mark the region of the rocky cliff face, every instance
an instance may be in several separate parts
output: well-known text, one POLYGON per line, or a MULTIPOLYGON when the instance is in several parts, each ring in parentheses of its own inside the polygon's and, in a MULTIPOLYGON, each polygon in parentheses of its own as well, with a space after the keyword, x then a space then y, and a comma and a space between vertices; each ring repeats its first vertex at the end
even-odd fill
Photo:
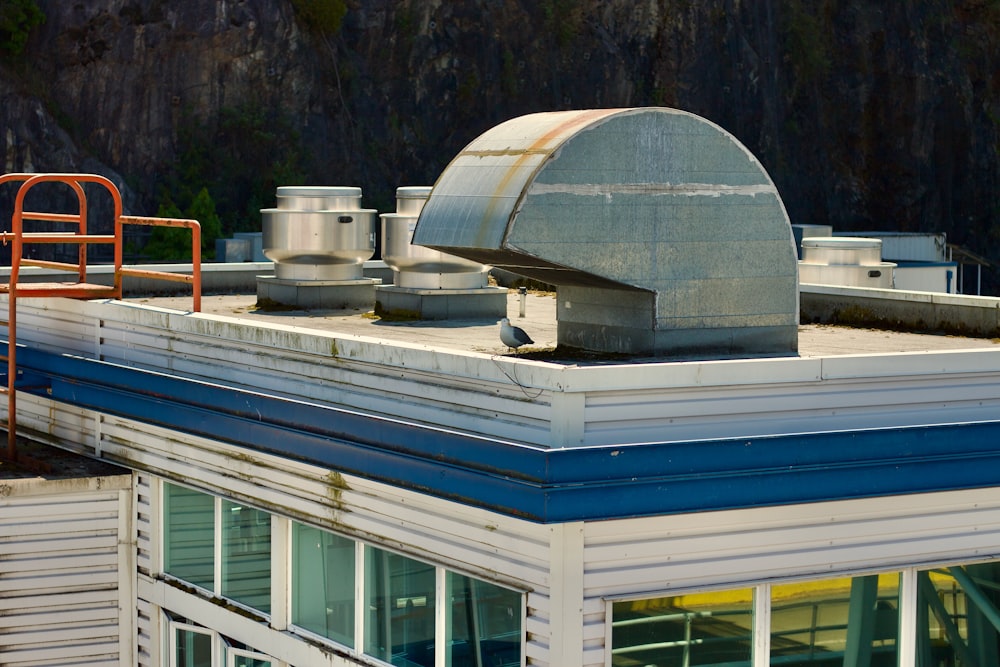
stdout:
POLYGON ((994 0, 938 0, 885 3, 826 0, 682 0, 577 2, 568 0, 351 0, 337 30, 307 24, 302 11, 318 0, 95 0, 86 3, 36 0, 48 20, 31 34, 25 57, 0 63, 0 117, 4 125, 5 170, 89 170, 117 173, 134 194, 136 213, 153 213, 166 187, 188 187, 199 178, 207 184, 228 227, 252 228, 255 208, 272 205, 274 186, 294 183, 361 185, 367 206, 391 211, 395 186, 431 184, 453 155, 478 134, 506 118, 541 110, 664 105, 692 111, 725 127, 759 157, 779 187, 793 222, 832 224, 839 230, 947 231, 950 240, 1000 261, 1000 67, 1000 4, 994 0))

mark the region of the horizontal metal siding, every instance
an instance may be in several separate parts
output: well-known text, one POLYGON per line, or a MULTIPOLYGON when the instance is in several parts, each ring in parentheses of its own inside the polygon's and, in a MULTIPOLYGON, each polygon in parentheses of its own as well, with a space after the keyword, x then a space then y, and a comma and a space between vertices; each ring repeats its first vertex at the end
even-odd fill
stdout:
POLYGON ((5 665, 120 664, 118 565, 120 499, 118 491, 83 494, 66 492, 40 496, 36 490, 35 495, 8 498, 0 502, 0 644, 0 663, 5 665))
POLYGON ((147 575, 151 572, 152 564, 152 550, 154 525, 157 525, 152 516, 153 508, 150 483, 150 476, 143 474, 135 474, 136 500, 135 504, 136 518, 136 555, 138 571, 147 575))
POLYGON ((480 354, 455 352, 440 353, 421 346, 394 344, 291 327, 111 303, 49 300, 43 309, 35 299, 20 307, 22 321, 35 316, 37 327, 22 327, 21 339, 30 346, 47 340, 44 329, 49 317, 78 322, 75 332, 59 342, 59 347, 129 365, 273 392, 282 395, 544 446, 593 445, 722 437, 989 419, 1000 407, 1000 370, 991 350, 802 358, 653 363, 626 367, 568 367, 542 363, 517 365, 480 354), (94 349, 99 324, 100 351, 94 349))
POLYGON ((989 489, 760 509, 703 513, 683 516, 588 523, 585 552, 586 590, 589 598, 689 588, 746 585, 780 577, 820 577, 859 571, 890 570, 919 565, 983 559, 1000 552, 1000 499, 989 489))
MULTIPOLYGON (((296 519, 378 546, 394 550, 503 585, 531 591, 532 599, 542 600, 549 584, 549 531, 544 526, 364 480, 335 474, 326 470, 274 457, 247 453, 238 448, 111 417, 103 417, 101 447, 109 458, 143 470, 151 470, 208 492, 239 500, 274 513, 296 519)), ((137 562, 141 573, 151 572, 154 523, 149 475, 139 475, 137 494, 137 562)), ((528 617, 531 638, 527 651, 534 664, 545 664, 548 648, 547 620, 528 617)), ((141 663, 149 660, 151 620, 139 602, 137 652, 141 663)))
MULTIPOLYGON (((135 488, 136 536, 137 567, 138 572, 148 576, 152 569, 154 542, 154 526, 159 525, 153 519, 154 506, 152 494, 151 476, 140 472, 133 475, 135 488)), ((154 648, 155 644, 154 633, 155 616, 158 612, 152 604, 136 597, 136 662, 139 667, 160 667, 159 655, 154 648)))
POLYGON ((995 418, 1000 405, 1000 373, 966 373, 944 377, 939 373, 875 379, 831 379, 823 382, 772 385, 765 391, 755 386, 602 392, 594 391, 587 394, 584 420, 586 424, 585 444, 602 444, 610 441, 627 442, 680 441, 790 433, 975 421, 995 418))
POLYGON ((140 598, 137 602, 137 647, 136 654, 138 667, 162 667, 159 655, 155 648, 154 629, 154 615, 159 612, 154 605, 140 598))
MULTIPOLYGON (((168 371, 199 379, 271 391, 284 396, 331 404, 433 424, 454 426, 456 418, 467 429, 504 438, 534 442, 547 440, 549 413, 548 392, 531 390, 532 401, 526 401, 525 391, 502 376, 502 381, 482 379, 475 368, 454 375, 398 366, 389 366, 352 359, 346 349, 335 358, 331 351, 343 342, 329 334, 304 331, 266 331, 256 339, 245 330, 261 330, 259 323, 250 325, 224 324, 224 335, 214 330, 204 334, 130 322, 121 324, 109 316, 102 318, 101 354, 105 360, 152 370, 168 371)), ((434 356, 433 351, 413 350, 414 355, 434 356)))
POLYGON ((600 656, 593 666, 603 665, 607 597, 656 597, 673 591, 744 587, 777 579, 838 577, 862 571, 893 571, 903 568, 972 561, 993 557, 1000 551, 1000 502, 994 490, 978 490, 903 497, 823 503, 762 509, 704 513, 676 516, 586 523, 584 558, 584 639, 587 655, 600 656))

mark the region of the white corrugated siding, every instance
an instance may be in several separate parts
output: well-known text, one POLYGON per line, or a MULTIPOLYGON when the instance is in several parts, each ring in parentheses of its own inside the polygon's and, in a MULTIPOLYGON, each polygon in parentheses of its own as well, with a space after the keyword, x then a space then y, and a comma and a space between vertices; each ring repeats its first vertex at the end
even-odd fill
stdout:
MULTIPOLYGON (((379 546, 396 550, 449 568, 518 589, 547 590, 550 554, 547 527, 451 502, 271 456, 253 454, 239 448, 106 416, 102 424, 102 447, 107 456, 215 494, 234 498, 270 512, 304 521, 379 546)), ((138 476, 138 566, 141 574, 150 574, 155 526, 148 475, 138 476)), ((139 626, 139 658, 150 652, 149 640, 152 630, 150 611, 140 603, 139 626)), ((528 654, 538 664, 546 664, 547 641, 529 641, 528 654)), ((536 628, 535 637, 546 636, 545 623, 529 616, 528 626, 536 628)), ((253 637, 239 639, 254 644, 253 637)))
MULTIPOLYGON (((996 353, 968 351, 927 354, 663 364, 629 367, 570 368, 541 364, 518 366, 518 379, 533 390, 524 392, 486 355, 448 353, 295 329, 105 303, 50 300, 38 313, 40 325, 58 308, 63 319, 85 321, 74 334, 45 341, 87 356, 245 386, 544 445, 638 441, 730 435, 732 423, 763 432, 842 423, 881 425, 995 416, 1000 401, 1000 378, 996 353)), ((554 666, 550 620, 582 614, 583 665, 603 666, 604 598, 674 589, 738 585, 779 576, 805 576, 946 560, 973 560, 1000 551, 1000 508, 985 491, 604 522, 586 525, 579 604, 552 599, 552 581, 561 566, 547 528, 383 485, 112 417, 104 417, 26 395, 19 400, 19 423, 146 470, 286 516, 303 520, 480 577, 528 588, 527 654, 531 664, 554 666)), ((149 535, 148 486, 138 492, 139 568, 150 568, 149 535)), ((137 620, 140 658, 155 643, 153 610, 140 604, 137 620)), ((22 328, 22 339, 51 336, 22 328)))
MULTIPOLYGON (((152 498, 151 478, 148 474, 138 473, 134 475, 136 524, 136 562, 138 573, 149 576, 152 565, 152 555, 154 547, 154 531, 158 524, 153 518, 154 506, 152 498)), ((156 639, 154 635, 154 620, 158 610, 146 600, 137 599, 136 664, 140 667, 160 667, 159 654, 156 649, 156 639)))
POLYGON ((989 489, 745 510, 727 511, 587 524, 586 571, 588 596, 599 597, 765 581, 780 577, 821 577, 830 572, 846 572, 888 570, 925 563, 973 561, 994 556, 1000 545, 1000 501, 995 490, 989 489))
POLYGON ((130 544, 131 538, 121 534, 123 512, 130 512, 130 475, 78 480, 10 480, 3 483, 10 494, 0 500, 0 664, 13 666, 74 664, 107 665, 128 664, 132 637, 120 641, 122 607, 129 609, 131 590, 122 591, 120 564, 121 543, 130 544))
POLYGON ((991 349, 850 356, 657 363, 639 365, 577 367, 499 359, 484 354, 447 351, 273 324, 109 302, 27 299, 19 303, 20 341, 137 367, 176 373, 198 379, 260 389, 282 395, 542 446, 600 445, 969 421, 994 418, 1000 408, 1000 354, 991 349))

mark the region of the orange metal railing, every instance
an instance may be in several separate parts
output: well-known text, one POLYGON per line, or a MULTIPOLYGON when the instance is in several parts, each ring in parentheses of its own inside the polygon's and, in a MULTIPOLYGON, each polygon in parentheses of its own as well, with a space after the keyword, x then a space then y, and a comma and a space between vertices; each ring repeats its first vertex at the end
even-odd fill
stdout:
POLYGON ((105 298, 121 299, 124 276, 131 276, 187 283, 192 285, 194 312, 201 311, 201 236, 199 223, 195 220, 128 216, 123 215, 121 195, 116 186, 106 177, 93 174, 17 174, 0 175, 0 184, 21 182, 15 199, 10 231, 0 232, 0 241, 11 246, 11 262, 8 282, 0 284, 0 293, 8 293, 8 311, 6 324, 8 336, 6 355, 0 354, 0 359, 7 358, 7 386, 0 391, 8 394, 7 428, 8 432, 7 459, 17 460, 16 437, 16 304, 19 297, 58 297, 82 299, 105 298), (123 266, 123 228, 125 224, 188 228, 192 233, 192 274, 188 275, 123 266), (48 182, 65 184, 77 195, 78 211, 74 214, 25 210, 25 198, 29 191, 39 184, 48 182), (88 209, 85 188, 86 184, 98 185, 108 192, 113 202, 113 234, 90 234, 87 229, 88 209), (113 245, 114 269, 112 285, 87 283, 87 248, 99 244, 113 245), (34 244, 76 244, 78 248, 75 262, 32 259, 24 256, 25 247, 34 244), (74 280, 63 282, 21 282, 21 266, 33 266, 65 271, 73 275, 74 280), (29 231, 25 229, 25 221, 58 223, 71 231, 29 231))
MULTIPOLYGON (((200 312, 201 304, 201 263, 200 259, 201 243, 201 230, 198 221, 190 219, 158 218, 154 217, 120 216, 121 225, 127 224, 149 226, 158 226, 190 229, 192 233, 192 271, 191 275, 122 266, 120 256, 115 257, 116 271, 123 276, 149 278, 175 282, 184 282, 193 286, 193 312, 200 312)), ((119 245, 116 252, 121 253, 121 246, 119 245)))

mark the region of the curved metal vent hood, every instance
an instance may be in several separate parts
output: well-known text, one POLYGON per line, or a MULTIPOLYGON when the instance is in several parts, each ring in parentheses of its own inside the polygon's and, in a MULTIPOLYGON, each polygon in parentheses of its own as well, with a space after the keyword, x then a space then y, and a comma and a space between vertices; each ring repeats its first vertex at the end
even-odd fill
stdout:
POLYGON ((485 132, 459 153, 441 175, 421 213, 412 242, 553 284, 558 288, 558 344, 597 351, 639 354, 785 354, 796 351, 798 318, 797 255, 789 220, 774 184, 755 157, 732 136, 713 123, 690 113, 664 108, 565 111, 533 114, 509 120, 485 132))

